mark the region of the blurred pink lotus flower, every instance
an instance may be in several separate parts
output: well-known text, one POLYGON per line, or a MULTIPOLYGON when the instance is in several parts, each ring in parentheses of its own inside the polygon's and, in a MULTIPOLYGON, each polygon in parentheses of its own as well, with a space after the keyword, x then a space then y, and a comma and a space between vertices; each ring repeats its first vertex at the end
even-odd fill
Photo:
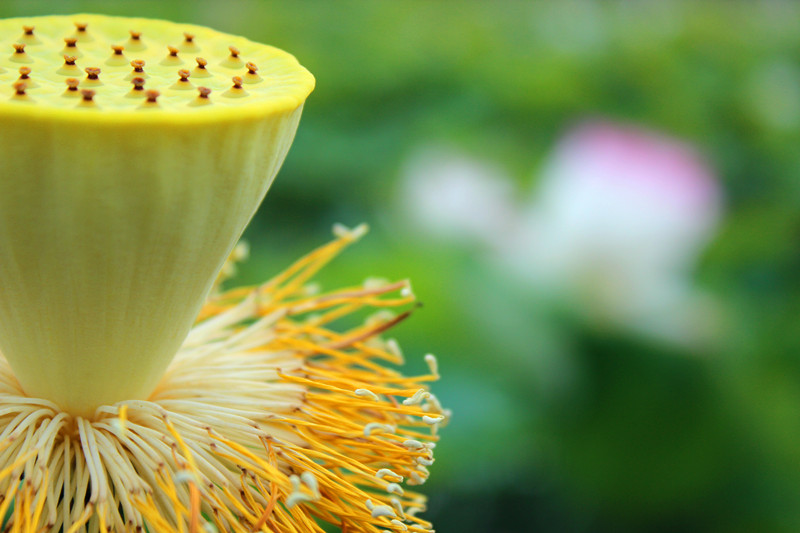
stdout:
POLYGON ((455 151, 441 148, 427 148, 412 156, 402 172, 400 197, 405 216, 413 222, 428 237, 464 244, 496 243, 497 235, 508 235, 515 224, 518 213, 512 201, 514 194, 514 185, 510 177, 499 168, 487 162, 478 160, 455 151))
POLYGON ((559 143, 545 168, 531 203, 525 208, 511 244, 501 251, 501 263, 540 289, 573 298, 587 315, 596 320, 615 323, 669 341, 692 342, 709 334, 713 321, 709 300, 695 289, 691 274, 699 255, 714 233, 721 214, 721 189, 712 171, 691 146, 653 132, 609 122, 590 122, 576 127, 559 143))

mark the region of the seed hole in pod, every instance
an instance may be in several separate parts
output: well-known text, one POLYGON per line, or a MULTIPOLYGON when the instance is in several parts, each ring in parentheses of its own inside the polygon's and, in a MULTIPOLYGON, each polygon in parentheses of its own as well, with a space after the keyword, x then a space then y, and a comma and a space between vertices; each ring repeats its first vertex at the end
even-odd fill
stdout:
POLYGON ((152 104, 156 104, 157 102, 158 97, 160 96, 160 92, 156 90, 150 89, 145 92, 146 100, 147 103, 152 104))
POLYGON ((251 62, 246 63, 247 72, 243 78, 245 83, 251 84, 260 82, 262 79, 258 74, 258 67, 255 63, 251 62))
POLYGON ((212 75, 206 68, 208 63, 206 59, 202 57, 196 57, 197 66, 193 71, 193 76, 200 78, 211 77, 212 75))
POLYGON ((92 67, 88 67, 84 69, 87 74, 87 79, 90 80, 98 80, 101 70, 100 68, 92 67))
POLYGON ((28 85, 25 81, 17 81, 12 84, 12 86, 15 91, 15 95, 18 96, 25 96, 28 85))
POLYGON ((233 84, 231 88, 221 94, 226 97, 232 97, 237 98, 242 97, 247 95, 247 92, 243 88, 243 80, 241 76, 233 76, 232 79, 233 84))

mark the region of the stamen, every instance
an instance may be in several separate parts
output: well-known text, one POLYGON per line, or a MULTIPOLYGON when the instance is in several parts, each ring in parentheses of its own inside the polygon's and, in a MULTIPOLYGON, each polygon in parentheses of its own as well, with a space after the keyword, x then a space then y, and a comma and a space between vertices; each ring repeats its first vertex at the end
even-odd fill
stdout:
POLYGON ((197 57, 196 60, 199 69, 205 69, 208 61, 201 57, 197 57))
POLYGON ((232 78, 233 84, 233 89, 242 89, 243 81, 241 77, 239 76, 235 76, 232 78))
POLYGON ((77 38, 69 37, 65 38, 64 39, 67 48, 76 48, 77 38))
POLYGON ((147 102, 153 104, 157 103, 157 100, 160 95, 160 92, 156 90, 150 89, 151 90, 147 90, 145 94, 146 94, 147 102))
POLYGON ((64 55, 65 66, 74 66, 77 58, 76 56, 72 56, 64 55))
POLYGON ((79 22, 75 22, 74 25, 75 25, 78 32, 85 32, 88 25, 88 23, 79 22))
POLYGON ((136 77, 131 80, 131 81, 134 87, 133 90, 137 91, 141 91, 144 90, 145 80, 145 79, 140 77, 136 77))
POLYGON ((144 72, 145 61, 141 59, 136 59, 130 62, 131 66, 134 68, 134 72, 138 72, 139 73, 144 72))
POLYGON ((87 74, 87 79, 90 80, 97 80, 101 72, 101 68, 92 67, 88 67, 84 69, 87 74))
POLYGON ((34 35, 34 26, 23 26, 23 30, 25 35, 31 36, 34 35))
POLYGON ((186 69, 180 69, 178 72, 179 77, 180 77, 179 81, 182 82, 188 82, 188 78, 190 77, 190 71, 186 69))
POLYGON ((185 39, 185 43, 192 43, 195 37, 194 35, 186 32, 183 33, 185 39))
POLYGON ((199 97, 204 99, 208 99, 210 94, 213 91, 209 88, 205 87, 198 87, 199 97))
POLYGON ((173 46, 168 45, 167 48, 168 48, 169 56, 172 57, 178 57, 179 49, 173 46))
POLYGON ((83 99, 84 102, 92 102, 94 97, 96 93, 94 90, 88 89, 82 89, 81 92, 83 99))
POLYGON ((130 35, 132 40, 139 41, 141 38, 141 32, 139 31, 129 30, 130 35))
POLYGON ((31 71, 31 67, 24 66, 19 68, 20 77, 18 78, 21 80, 25 80, 29 79, 29 75, 31 71))
POLYGON ((77 91, 80 81, 76 78, 66 78, 65 82, 68 88, 67 90, 70 91, 77 91))
POLYGON ((12 86, 15 90, 15 94, 19 96, 23 96, 26 94, 26 90, 28 86, 27 82, 21 81, 17 81, 12 84, 12 86))
POLYGON ((240 53, 239 49, 234 46, 229 46, 230 53, 230 57, 234 59, 238 58, 240 53))
POLYGON ((120 45, 112 45, 111 47, 114 53, 113 55, 115 55, 119 56, 123 55, 124 46, 120 45))
POLYGON ((24 54, 25 52, 25 46, 27 45, 20 43, 14 43, 16 44, 12 44, 16 54, 24 54))
POLYGON ((258 69, 258 68, 256 64, 252 62, 248 62, 247 64, 246 62, 246 67, 248 70, 248 74, 249 74, 253 75, 257 73, 258 69))

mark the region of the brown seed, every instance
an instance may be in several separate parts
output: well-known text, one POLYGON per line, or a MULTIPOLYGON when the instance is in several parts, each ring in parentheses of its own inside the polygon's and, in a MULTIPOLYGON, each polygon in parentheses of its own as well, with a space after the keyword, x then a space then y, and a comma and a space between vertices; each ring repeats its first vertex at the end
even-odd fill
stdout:
POLYGON ((100 68, 92 67, 88 67, 84 69, 87 74, 87 79, 92 80, 97 80, 101 70, 100 68))
POLYGON ((74 25, 75 25, 78 32, 85 32, 88 25, 87 23, 81 22, 75 22, 74 25))
POLYGON ((234 46, 229 46, 230 53, 232 58, 238 58, 238 57, 240 53, 239 49, 234 46))
POLYGON ((76 56, 72 56, 64 55, 65 65, 75 65, 75 62, 77 58, 76 56))
POLYGON ((236 89, 240 89, 242 88, 243 80, 240 76, 235 76, 232 78, 233 84, 233 88, 236 89))
POLYGON ((69 91, 77 91, 80 81, 76 78, 68 78, 64 81, 67 85, 69 91))
POLYGON ((197 57, 196 60, 199 69, 205 69, 208 61, 201 57, 197 57))
POLYGON ((80 91, 82 92, 81 93, 84 101, 89 102, 93 101, 93 99, 96 93, 94 90, 88 89, 84 89, 80 91))
POLYGON ((141 32, 132 30, 129 30, 130 35, 132 40, 140 40, 141 36, 141 32))
POLYGON ((29 79, 29 75, 31 71, 30 67, 25 66, 21 67, 20 67, 19 71, 20 75, 20 80, 29 79))
POLYGON ((71 48, 77 47, 76 46, 77 40, 76 38, 68 37, 69 38, 64 38, 65 44, 66 42, 66 47, 71 48))
POLYGON ((136 59, 130 62, 131 65, 134 69, 135 72, 141 72, 145 71, 143 69, 145 65, 145 61, 140 59, 136 59))
POLYGON ((25 44, 21 44, 17 43, 12 45, 15 50, 16 55, 17 54, 24 54, 25 44))
POLYGON ((178 72, 180 79, 179 81, 183 82, 187 82, 190 75, 190 71, 185 69, 180 69, 178 72))
POLYGON ((169 56, 172 57, 178 57, 179 49, 173 46, 169 46, 169 44, 167 47, 169 52, 169 56))
POLYGON ((185 38, 185 42, 188 43, 192 43, 195 37, 194 35, 186 32, 183 33, 183 34, 185 38))
POLYGON ((131 80, 131 81, 134 86, 133 90, 137 91, 141 91, 144 90, 145 79, 140 77, 136 77, 131 80))
POLYGON ((120 45, 112 45, 111 47, 114 53, 114 55, 123 55, 124 46, 120 45))
POLYGON ((28 85, 26 82, 22 81, 17 81, 12 84, 12 86, 15 90, 15 94, 21 96, 26 94, 25 92, 28 85))
POLYGON ((27 35, 33 35, 34 33, 34 26, 23 26, 23 30, 26 36, 27 35))
POLYGON ((247 64, 246 62, 246 68, 248 69, 248 73, 251 74, 256 74, 258 70, 258 68, 256 64, 252 62, 248 62, 247 64))
POLYGON ((146 91, 147 102, 150 103, 156 103, 157 99, 160 95, 159 91, 150 89, 146 91))
POLYGON ((208 99, 209 96, 211 92, 212 92, 210 88, 204 87, 199 87, 198 90, 200 99, 201 98, 208 99))

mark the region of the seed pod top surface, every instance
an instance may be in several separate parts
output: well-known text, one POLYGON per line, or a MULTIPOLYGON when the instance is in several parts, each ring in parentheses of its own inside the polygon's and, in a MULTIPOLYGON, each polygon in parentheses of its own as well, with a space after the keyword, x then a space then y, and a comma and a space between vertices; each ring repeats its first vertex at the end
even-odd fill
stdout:
POLYGON ((7 53, 0 52, 0 115, 17 114, 45 116, 48 120, 101 121, 197 121, 234 120, 238 117, 267 114, 298 108, 314 88, 314 78, 292 55, 273 47, 200 26, 149 19, 80 14, 75 15, 14 18, 0 20, 0 40, 6 40, 7 53), (80 79, 80 88, 96 91, 90 106, 84 105, 74 92, 65 94, 67 79, 80 79), (131 80, 137 77, 146 79, 145 89, 159 91, 159 98, 149 102, 144 93, 132 92, 131 80), (30 69, 29 81, 21 92, 15 85, 23 66, 30 69), (201 105, 197 105, 197 93, 196 86, 210 89, 212 95, 201 105), (233 77, 240 77, 243 83, 237 89, 231 81, 233 77), (104 110, 102 114, 89 112, 92 108, 104 110), (189 71, 188 78, 179 75, 179 71, 189 71))

